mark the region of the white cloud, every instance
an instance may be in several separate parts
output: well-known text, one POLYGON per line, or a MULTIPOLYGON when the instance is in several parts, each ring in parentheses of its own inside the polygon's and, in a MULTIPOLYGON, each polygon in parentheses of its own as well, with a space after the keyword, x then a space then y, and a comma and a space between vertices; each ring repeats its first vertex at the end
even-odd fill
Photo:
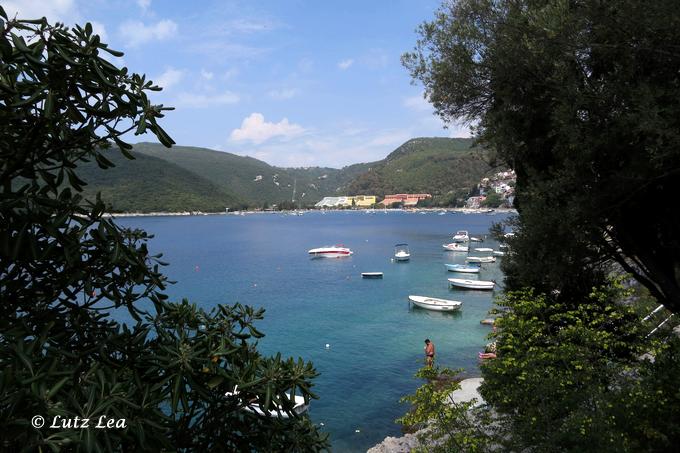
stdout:
POLYGON ((38 19, 46 16, 50 23, 58 22, 72 22, 75 9, 75 4, 74 0, 52 0, 48 1, 42 0, 25 0, 17 2, 3 2, 3 7, 10 18, 16 14, 19 19, 38 19))
POLYGON ((177 84, 182 80, 184 76, 184 72, 170 67, 164 72, 154 80, 155 84, 161 87, 166 90, 177 84))
POLYGON ((353 59, 347 59, 340 61, 337 65, 339 69, 344 70, 346 70, 347 69, 353 65, 354 61, 353 59))
POLYGON ((212 80, 214 76, 214 73, 206 70, 205 69, 201 69, 201 77, 207 80, 212 80))
POLYGON ((137 3, 140 8, 141 8, 143 12, 146 12, 149 8, 151 4, 151 0, 137 0, 137 3))
POLYGON ((244 119, 239 129, 234 129, 229 136, 232 141, 250 141, 256 144, 260 144, 272 138, 277 137, 289 139, 303 134, 305 130, 302 126, 289 122, 287 118, 283 118, 280 122, 276 123, 266 122, 262 113, 253 113, 244 119))
POLYGON ((408 108, 415 111, 431 111, 432 107, 426 99, 422 96, 414 96, 410 97, 404 98, 403 105, 408 108))
POLYGON ((154 24, 146 25, 140 21, 127 21, 122 24, 119 29, 119 33, 126 41, 128 46, 135 47, 141 44, 155 40, 161 41, 174 36, 177 32, 178 26, 173 20, 165 19, 154 24))
POLYGON ((219 94, 201 94, 184 92, 179 94, 175 102, 176 106, 190 108, 202 108, 225 105, 235 104, 239 102, 240 98, 237 94, 229 91, 226 91, 219 94))
POLYGON ((279 90, 273 90, 269 91, 268 95, 272 98, 276 100, 285 100, 290 99, 294 97, 298 94, 298 89, 281 89, 279 90))

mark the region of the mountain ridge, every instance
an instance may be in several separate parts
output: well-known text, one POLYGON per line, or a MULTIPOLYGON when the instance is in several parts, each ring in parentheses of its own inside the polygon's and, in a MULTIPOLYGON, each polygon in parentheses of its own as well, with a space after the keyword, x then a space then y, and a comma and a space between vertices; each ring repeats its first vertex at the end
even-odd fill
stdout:
POLYGON ((91 162, 78 168, 82 178, 89 183, 85 193, 90 197, 99 190, 112 211, 222 211, 226 209, 265 208, 274 204, 289 207, 311 206, 325 196, 365 194, 383 196, 387 193, 406 192, 426 192, 434 194, 438 203, 450 203, 463 192, 467 192, 490 168, 482 158, 482 151, 474 146, 472 139, 458 139, 438 137, 419 137, 407 141, 379 161, 353 164, 338 169, 329 167, 277 167, 252 157, 191 146, 175 146, 166 148, 159 144, 144 142, 135 144, 131 153, 137 159, 129 162, 114 148, 105 154, 118 166, 104 171, 91 162))

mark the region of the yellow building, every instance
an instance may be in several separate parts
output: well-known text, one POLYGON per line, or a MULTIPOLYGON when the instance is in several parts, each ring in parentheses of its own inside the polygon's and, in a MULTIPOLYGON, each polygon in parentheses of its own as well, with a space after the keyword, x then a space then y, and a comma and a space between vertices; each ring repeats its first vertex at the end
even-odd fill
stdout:
POLYGON ((354 201, 354 205, 357 207, 364 207, 362 208, 372 207, 376 202, 376 196, 366 195, 359 195, 353 197, 354 201))

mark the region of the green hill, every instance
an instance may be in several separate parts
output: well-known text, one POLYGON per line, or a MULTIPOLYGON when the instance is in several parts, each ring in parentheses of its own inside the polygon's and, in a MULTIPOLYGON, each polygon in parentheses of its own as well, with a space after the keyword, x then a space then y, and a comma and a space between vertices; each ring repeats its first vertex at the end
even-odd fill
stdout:
POLYGON ((239 200, 233 195, 207 180, 180 167, 158 158, 136 153, 136 159, 132 160, 127 159, 115 148, 106 153, 107 158, 117 166, 103 171, 93 162, 82 164, 78 169, 78 174, 87 184, 84 191, 86 197, 94 199, 96 193, 101 192, 103 199, 111 211, 126 212, 144 212, 165 211, 169 212, 192 211, 217 212, 239 204, 239 200))
POLYGON ((441 199, 453 195, 464 195, 487 174, 493 169, 484 159, 482 150, 474 147, 472 139, 434 137, 436 138, 417 138, 409 140, 390 154, 382 161, 374 163, 370 170, 359 175, 348 185, 348 193, 352 195, 366 193, 382 196, 392 193, 430 193, 441 199))
POLYGON ((135 144, 132 153, 137 158, 132 161, 125 159, 116 149, 108 152, 108 156, 116 165, 114 169, 102 170, 93 163, 83 165, 78 171, 88 183, 86 194, 90 196, 100 190, 105 201, 115 211, 223 211, 225 207, 240 208, 244 206, 258 207, 292 201, 294 188, 298 205, 310 206, 325 196, 364 194, 384 195, 388 193, 411 192, 428 192, 436 196, 438 202, 446 203, 448 198, 465 196, 469 190, 490 168, 482 158, 482 151, 473 147, 471 139, 431 138, 416 138, 406 142, 381 161, 357 164, 338 169, 322 167, 288 168, 275 167, 257 159, 203 148, 178 146, 168 149, 158 144, 148 143, 135 144))
POLYGON ((140 143, 134 146, 135 152, 165 160, 203 177, 224 190, 255 206, 260 206, 264 203, 272 204, 291 200, 293 196, 293 189, 296 188, 296 200, 305 204, 313 204, 348 181, 339 169, 317 167, 301 168, 284 168, 271 166, 264 162, 253 158, 202 148, 179 146, 167 149, 157 144, 147 143, 140 143))

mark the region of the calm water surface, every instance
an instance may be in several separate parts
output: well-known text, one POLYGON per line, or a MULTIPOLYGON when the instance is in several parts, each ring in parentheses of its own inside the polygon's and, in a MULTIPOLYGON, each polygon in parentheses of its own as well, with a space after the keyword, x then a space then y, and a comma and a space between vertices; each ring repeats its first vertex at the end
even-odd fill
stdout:
MULTIPOLYGON (((492 306, 493 293, 449 289, 446 278, 460 275, 446 272, 443 263, 464 263, 465 254, 443 251, 442 247, 456 230, 465 229, 475 236, 485 235, 492 223, 504 219, 504 215, 414 214, 397 211, 368 214, 361 212, 308 213, 303 216, 263 214, 241 216, 143 217, 117 219, 121 225, 140 227, 155 235, 150 245, 152 252, 162 252, 169 265, 164 271, 176 284, 169 287, 168 294, 175 300, 185 297, 207 309, 219 304, 241 303, 266 308, 265 318, 258 326, 266 335, 259 343, 261 352, 310 359, 320 373, 313 389, 321 398, 312 402, 310 416, 330 434, 334 452, 363 452, 387 436, 400 436, 400 427, 393 422, 407 410, 407 405, 399 403, 400 397, 413 392, 420 383, 412 377, 422 363, 424 339, 431 338, 437 347, 437 363, 454 368, 463 368, 472 376, 478 372, 477 352, 485 345, 489 327, 478 323, 492 306), (461 313, 439 313, 408 307, 408 294, 424 295, 464 301, 461 313), (353 257, 340 259, 308 259, 307 249, 342 243, 354 251, 353 257), (391 262, 395 243, 407 242, 412 250, 410 263, 391 262), (364 280, 359 273, 369 271, 384 271, 383 280, 364 280)), ((480 278, 502 280, 497 263, 484 265, 480 278)), ((473 246, 498 248, 492 240, 473 246)))

